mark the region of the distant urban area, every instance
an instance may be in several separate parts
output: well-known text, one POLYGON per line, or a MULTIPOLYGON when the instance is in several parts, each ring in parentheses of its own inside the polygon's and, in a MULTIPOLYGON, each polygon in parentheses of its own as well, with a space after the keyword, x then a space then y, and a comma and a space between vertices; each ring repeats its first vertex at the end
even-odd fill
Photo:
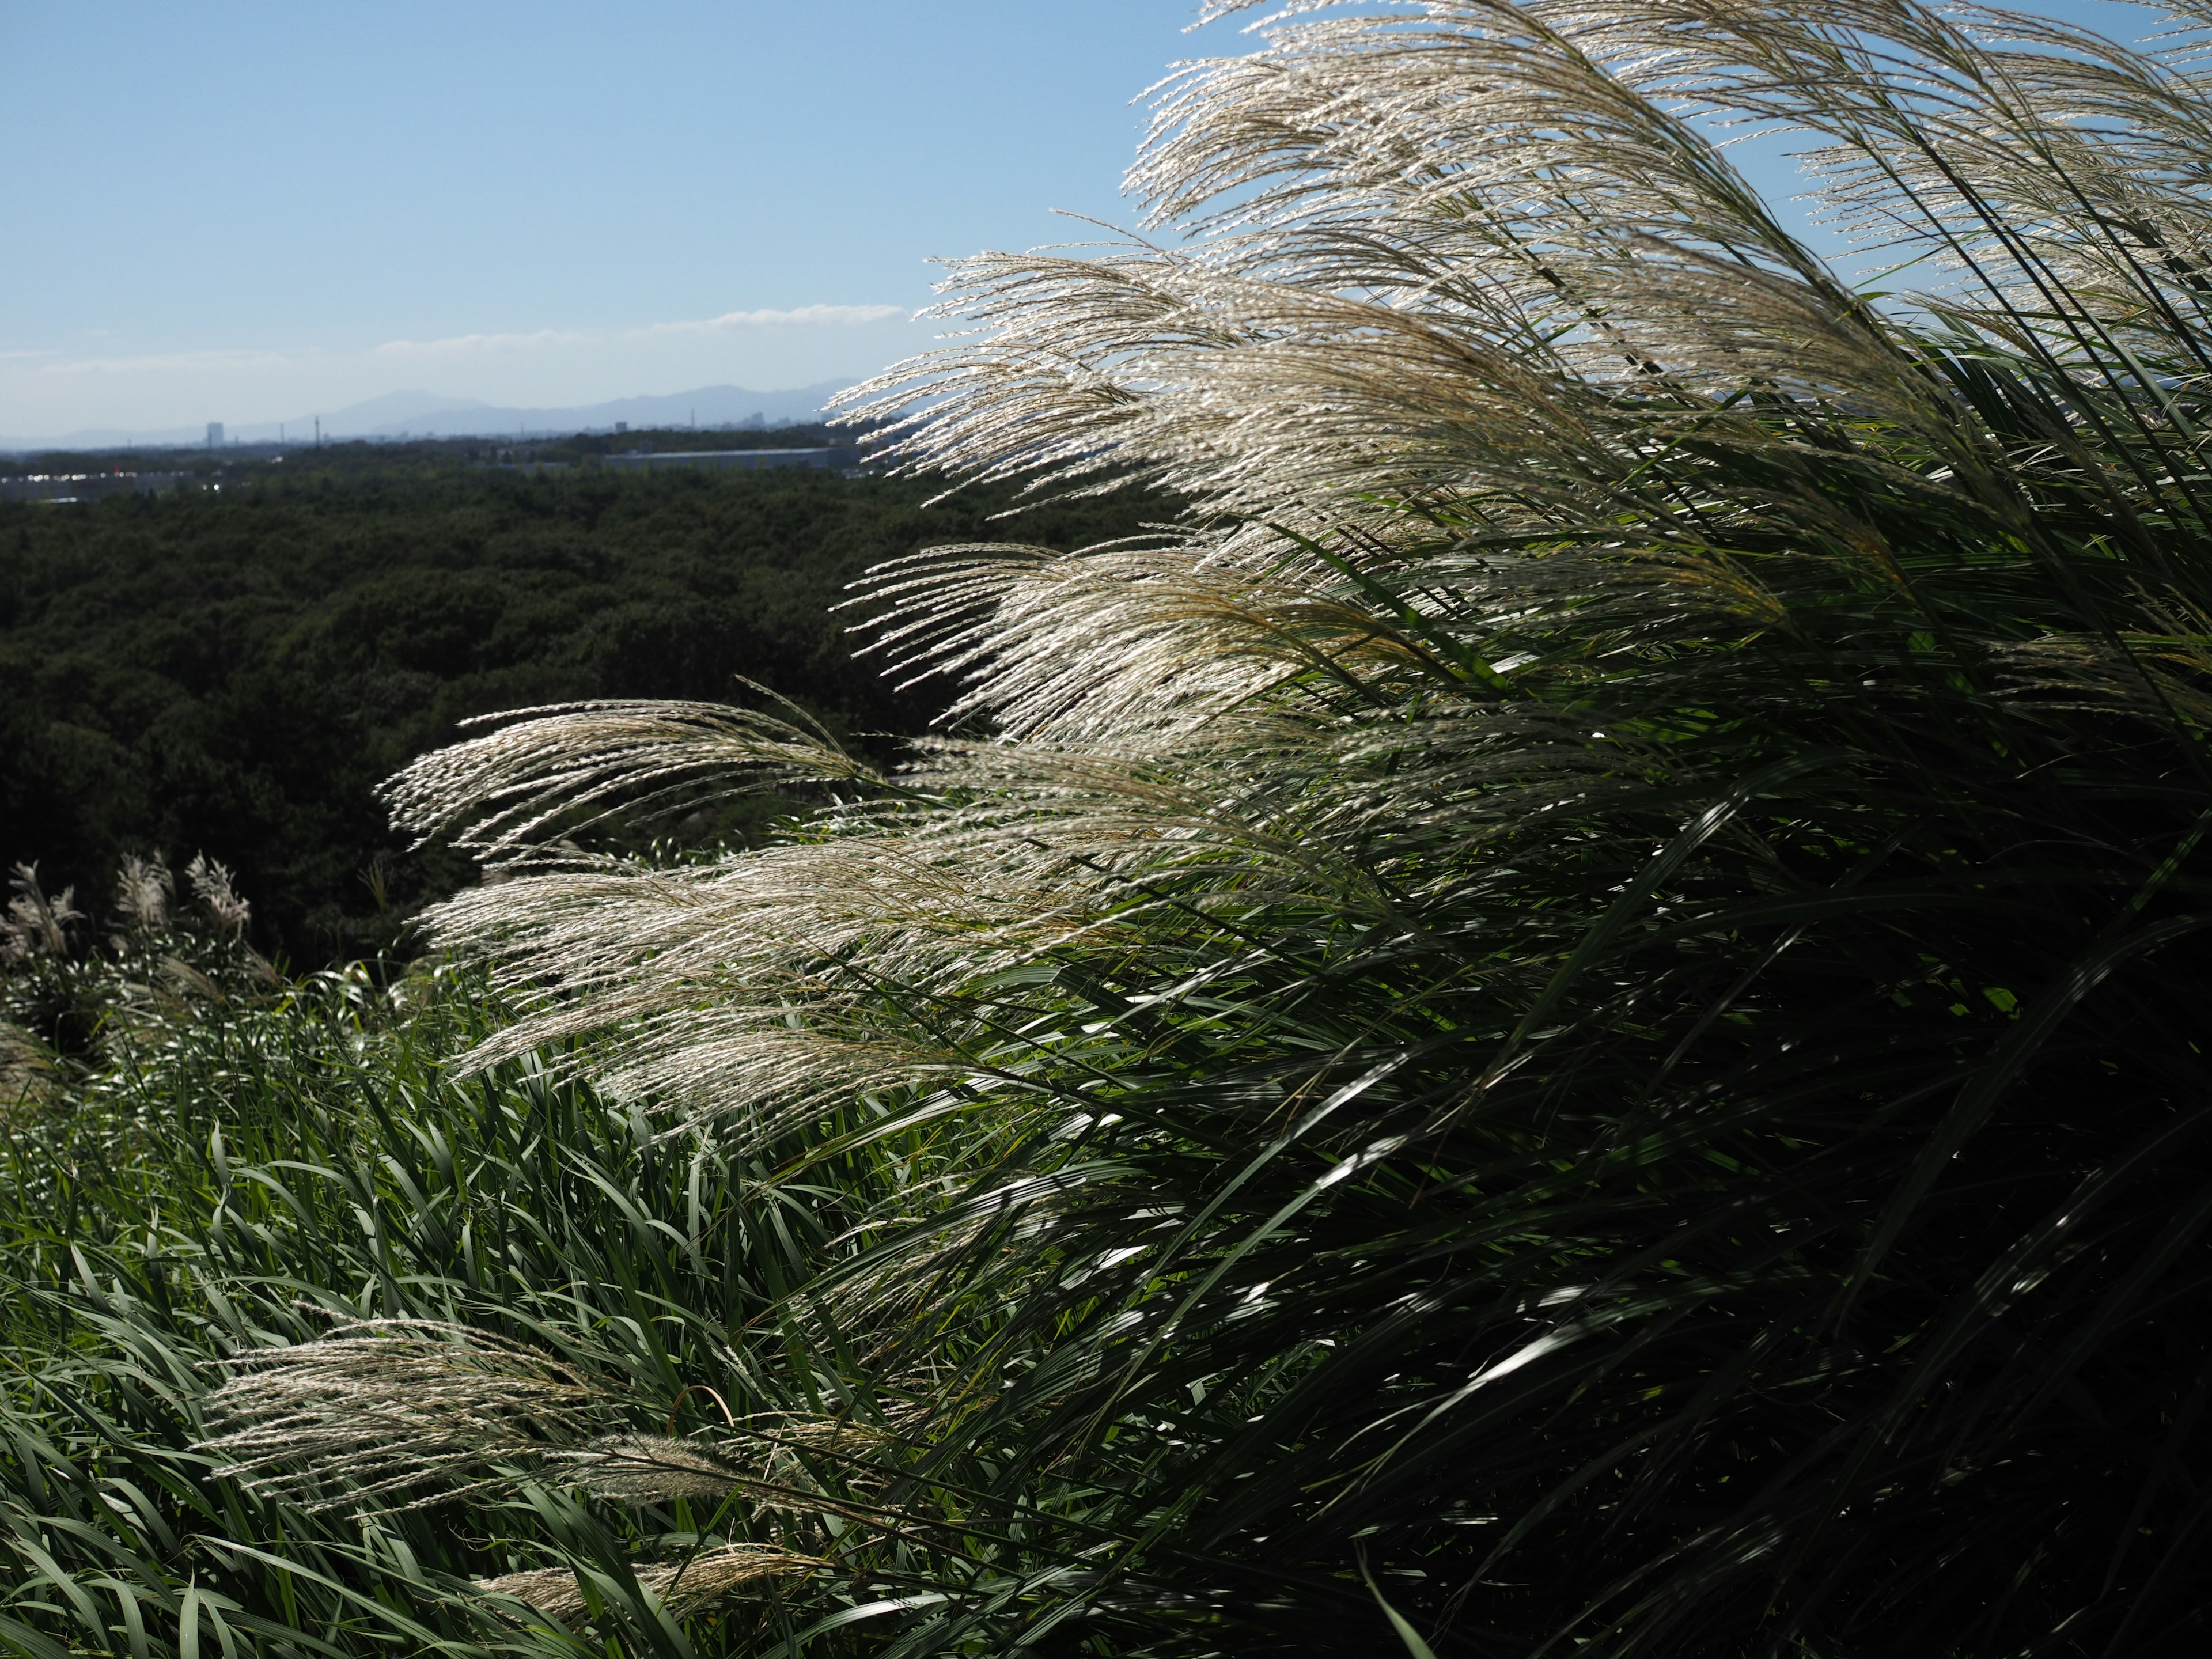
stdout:
POLYGON ((666 428, 632 430, 625 422, 604 429, 496 442, 479 437, 377 437, 290 444, 225 441, 222 423, 213 422, 204 445, 86 452, 45 452, 0 461, 0 500, 64 504, 131 494, 155 495, 183 488, 219 489, 236 476, 258 475, 311 453, 319 470, 380 470, 415 463, 528 470, 603 467, 618 470, 806 468, 849 472, 864 464, 866 434, 817 422, 771 427, 666 428))
POLYGON ((40 453, 129 452, 235 447, 254 445, 296 446, 340 440, 402 441, 434 438, 525 442, 579 434, 610 435, 629 431, 688 430, 702 434, 779 428, 815 423, 848 383, 832 380, 808 386, 769 392, 724 384, 564 407, 506 407, 418 390, 394 392, 367 401, 279 420, 206 420, 204 424, 146 429, 99 426, 42 434, 0 429, 0 460, 40 453))

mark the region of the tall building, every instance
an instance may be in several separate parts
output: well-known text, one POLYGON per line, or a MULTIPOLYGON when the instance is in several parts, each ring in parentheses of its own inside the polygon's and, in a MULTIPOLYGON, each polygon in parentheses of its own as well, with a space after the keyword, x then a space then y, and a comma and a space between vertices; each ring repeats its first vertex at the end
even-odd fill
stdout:
POLYGON ((207 446, 211 448, 218 447, 224 443, 224 427, 222 422, 209 422, 206 429, 207 446))

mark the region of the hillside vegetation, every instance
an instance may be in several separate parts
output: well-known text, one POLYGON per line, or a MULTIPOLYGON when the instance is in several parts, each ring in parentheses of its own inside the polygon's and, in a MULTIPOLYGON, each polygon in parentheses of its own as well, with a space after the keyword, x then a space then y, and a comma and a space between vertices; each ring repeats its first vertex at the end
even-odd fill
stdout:
POLYGON ((977 254, 949 272, 955 341, 862 394, 914 474, 1178 503, 1170 524, 1068 547, 996 523, 872 569, 867 636, 944 720, 893 752, 775 701, 629 697, 499 720, 409 761, 386 796, 400 823, 479 870, 420 917, 429 948, 409 971, 285 978, 253 954, 222 872, 132 872, 89 951, 27 885, 5 923, 15 983, 72 980, 93 1030, 73 1056, 20 1043, 1 1286, 0 1639, 41 1659, 353 1659, 375 1653, 1170 1659, 1403 1653, 1414 1659, 2129 1659, 2212 1649, 2212 9, 2148 53, 2025 16, 1890 0, 1429 0, 1388 8, 1314 0, 1170 82, 1131 179, 1147 235, 1100 250, 977 254), (1718 138, 1750 126, 1796 132, 1829 214, 1900 262, 1876 293, 1844 282, 1735 170, 1718 138), (688 845, 639 839, 649 809, 730 814, 745 833, 688 845))
MULTIPOLYGON (((341 446, 222 470, 174 495, 64 506, 0 503, 0 867, 35 862, 50 892, 74 884, 82 904, 100 908, 125 854, 181 861, 202 851, 231 866, 256 906, 256 942, 304 967, 388 947, 422 899, 471 877, 464 863, 409 854, 374 791, 411 757, 452 739, 461 720, 502 708, 584 698, 648 696, 723 700, 745 694, 738 677, 769 684, 843 733, 920 732, 939 706, 855 665, 840 601, 865 569, 931 542, 983 535, 1007 493, 987 489, 929 507, 930 485, 807 471, 613 472, 534 470, 538 461, 580 459, 611 441, 533 447, 517 470, 475 465, 468 446, 341 446)), ((1128 531, 1164 509, 1134 502, 1109 508, 1047 509, 1024 532, 1061 547, 1128 531)), ((695 842, 739 828, 726 817, 684 831, 695 842)))

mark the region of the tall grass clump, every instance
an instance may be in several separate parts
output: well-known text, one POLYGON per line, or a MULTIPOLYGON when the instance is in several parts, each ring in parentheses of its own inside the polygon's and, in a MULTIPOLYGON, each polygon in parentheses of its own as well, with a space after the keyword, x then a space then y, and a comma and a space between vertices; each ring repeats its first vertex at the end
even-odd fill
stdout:
MULTIPOLYGON (((435 933, 510 1008, 434 1085, 489 1102, 445 1207, 419 1180, 403 1271, 397 1210, 258 1221, 192 1305, 210 1364, 166 1371, 228 1562, 313 1561, 319 1641, 342 1650, 404 1610, 418 1644, 756 1652, 2122 1656, 2202 1645, 2212 1522, 2212 1152, 2203 1038, 2212 890, 2211 474, 2212 119, 2195 0, 2143 51, 2018 13, 1865 0, 1804 9, 1716 0, 1443 0, 1364 9, 1309 0, 1262 18, 1255 51, 1180 72, 1132 175, 1151 240, 957 263, 945 310, 970 331, 866 393, 908 467, 1058 492, 1155 488, 1183 504, 1153 536, 1062 554, 1009 544, 941 549, 878 572, 871 626, 888 672, 951 683, 947 732, 881 773, 796 719, 698 704, 538 709, 411 767, 393 787, 404 820, 477 848, 488 879, 434 913, 435 933), (773 845, 692 862, 592 854, 602 812, 761 786, 815 800, 773 845), (1878 283, 1847 284, 1730 166, 1723 137, 1790 134, 1831 223, 1890 263, 1878 283), (216 1295, 257 1272, 260 1312, 214 1335, 216 1295)), ((380 1127, 390 1191, 449 1154, 380 1127)))
POLYGON ((0 1177, 0 1651, 38 1659, 100 1653, 124 1659, 607 1651, 594 1626, 663 1659, 749 1650, 866 1601, 820 1553, 827 1492, 863 1431, 835 1420, 813 1375, 787 1366, 747 1384, 747 1334, 847 1224, 836 1182, 866 1191, 865 1169, 827 1163, 816 1181, 766 1184, 762 1163, 659 1144, 648 1121, 527 1060, 460 1079, 442 1060, 496 1030, 503 1012, 471 975, 441 969, 385 977, 361 967, 293 981, 210 971, 199 998, 141 1017, 97 1059, 52 1057, 39 1094, 13 1102, 0 1177), (461 1525, 441 1502, 460 1495, 479 1505, 461 1525))

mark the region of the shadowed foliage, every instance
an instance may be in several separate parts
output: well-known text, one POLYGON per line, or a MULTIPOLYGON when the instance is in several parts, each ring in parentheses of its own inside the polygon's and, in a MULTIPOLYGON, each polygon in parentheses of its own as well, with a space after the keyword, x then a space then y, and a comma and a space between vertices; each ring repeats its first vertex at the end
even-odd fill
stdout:
MULTIPOLYGON (((257 902, 256 944, 304 969, 393 947, 414 912, 470 877, 469 865, 393 835, 374 788, 408 759, 453 739, 459 721, 505 708, 580 696, 730 698, 747 678, 771 683, 844 732, 870 736, 923 730, 940 704, 892 688, 855 664, 835 605, 865 568, 935 541, 986 534, 1005 492, 926 507, 932 486, 817 471, 524 471, 470 464, 467 446, 350 446, 225 469, 217 489, 61 506, 0 502, 0 867, 37 862, 49 884, 99 902, 119 858, 206 852, 235 869, 257 902)), ((1130 531, 1162 509, 1133 502, 1055 511, 1037 534, 1060 547, 1130 531)), ((700 844, 743 839, 769 815, 757 811, 649 830, 700 844)), ((536 447, 556 457, 608 440, 536 447)))

